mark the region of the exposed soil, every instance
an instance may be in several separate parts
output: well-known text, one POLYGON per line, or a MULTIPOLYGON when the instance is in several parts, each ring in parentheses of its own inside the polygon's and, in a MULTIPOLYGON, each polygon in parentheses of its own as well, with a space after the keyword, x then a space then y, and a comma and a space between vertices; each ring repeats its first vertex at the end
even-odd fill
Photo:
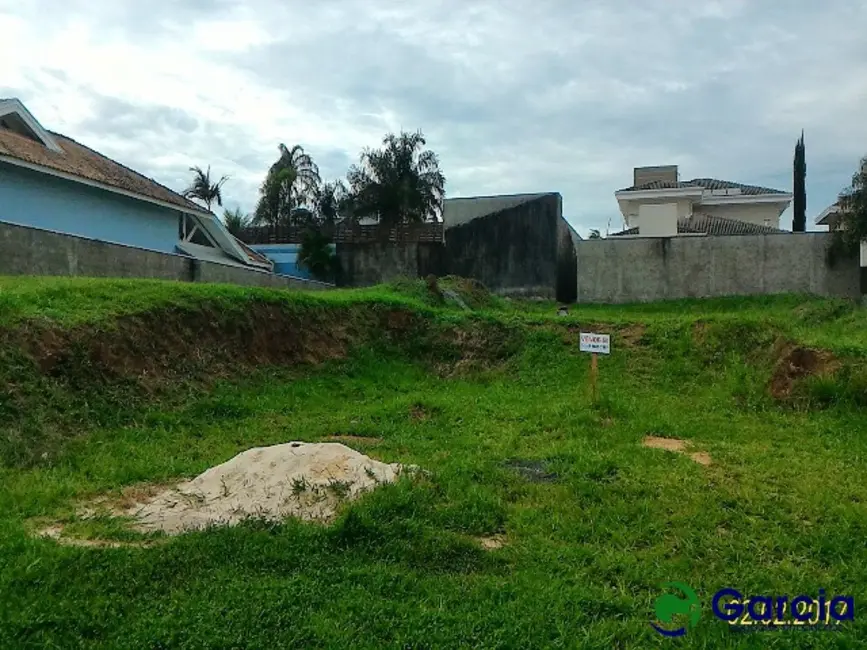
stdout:
POLYGON ((499 549, 506 545, 506 541, 505 536, 501 535, 495 535, 478 538, 478 541, 482 548, 490 551, 499 549))
MULTIPOLYGON (((138 488, 126 492, 120 500, 103 497, 92 501, 79 509, 79 517, 106 515, 129 517, 133 520, 132 529, 142 532, 162 531, 171 535, 215 525, 234 525, 248 518, 276 520, 291 516, 306 520, 326 522, 332 520, 342 502, 353 499, 381 484, 394 482, 403 471, 413 469, 374 460, 342 444, 292 442, 273 446, 250 449, 190 480, 166 487, 138 488)), ((62 529, 54 527, 42 531, 44 535, 60 538, 62 529)))
POLYGON ((695 462, 704 466, 709 466, 712 462, 710 455, 706 452, 699 451, 693 452, 688 451, 690 444, 686 441, 674 438, 667 438, 655 436, 646 436, 642 441, 642 446, 647 448, 660 449, 668 451, 687 455, 695 462))
POLYGON ((776 364, 770 383, 771 394, 778 399, 784 399, 791 395, 793 388, 798 380, 810 376, 826 376, 834 373, 842 364, 828 351, 783 344, 780 348, 779 359, 776 364))
POLYGON ((640 346, 646 330, 646 325, 639 323, 634 323, 618 329, 613 343, 621 342, 625 348, 634 348, 640 346))
POLYGON ((38 531, 37 536, 53 540, 59 544, 65 546, 70 546, 86 548, 149 548, 163 542, 165 540, 131 541, 105 540, 103 539, 87 539, 68 536, 64 535, 64 527, 60 524, 54 524, 38 531))

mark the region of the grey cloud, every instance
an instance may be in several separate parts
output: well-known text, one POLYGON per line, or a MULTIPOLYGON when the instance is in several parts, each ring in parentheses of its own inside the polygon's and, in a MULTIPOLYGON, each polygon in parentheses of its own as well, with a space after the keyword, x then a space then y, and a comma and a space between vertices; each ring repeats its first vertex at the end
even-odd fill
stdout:
POLYGON ((160 105, 139 105, 111 97, 95 94, 92 99, 92 117, 79 124, 81 129, 128 138, 135 138, 161 136, 173 136, 176 132, 189 133, 195 131, 199 124, 198 120, 188 112, 176 107, 160 105))
MULTIPOLYGON (((633 165, 678 163, 686 176, 714 176, 784 188, 791 187, 791 152, 801 128, 807 131, 808 201, 812 214, 831 202, 867 149, 867 127, 862 114, 867 98, 867 40, 863 39, 867 7, 853 0, 771 2, 670 0, 661 6, 624 0, 533 0, 408 2, 395 0, 185 1, 159 11, 138 2, 98 3, 94 0, 44 0, 22 4, 22 12, 91 21, 111 35, 159 45, 182 37, 197 20, 230 17, 242 7, 278 39, 240 53, 208 53, 209 58, 283 94, 295 108, 368 133, 390 128, 423 129, 442 160, 450 194, 560 190, 566 211, 582 231, 620 218, 612 192, 630 182, 633 165), (385 115, 393 115, 397 125, 387 124, 385 115)), ((232 199, 251 209, 260 177, 276 157, 276 142, 263 142, 254 136, 256 115, 237 116, 237 127, 200 118, 193 107, 136 106, 101 96, 96 101, 95 119, 79 126, 87 136, 132 139, 135 162, 180 181, 186 169, 154 168, 151 152, 169 150, 233 174, 232 199)), ((312 152, 326 178, 342 176, 360 152, 351 149, 316 151, 312 152)), ((290 134, 304 142, 304 132, 290 134)))

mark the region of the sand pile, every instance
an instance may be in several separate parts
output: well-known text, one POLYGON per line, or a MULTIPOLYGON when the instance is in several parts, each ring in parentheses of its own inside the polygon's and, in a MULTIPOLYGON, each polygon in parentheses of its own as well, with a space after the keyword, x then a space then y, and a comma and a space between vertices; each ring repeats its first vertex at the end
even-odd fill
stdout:
POLYGON ((214 525, 233 525, 246 518, 253 517, 277 520, 291 515, 306 520, 327 521, 333 517, 340 503, 382 483, 394 482, 402 470, 399 464, 386 464, 370 458, 342 444, 292 442, 268 447, 250 449, 186 482, 161 492, 143 502, 126 507, 121 514, 133 517, 136 521, 134 527, 143 531, 162 531, 173 534, 214 525))

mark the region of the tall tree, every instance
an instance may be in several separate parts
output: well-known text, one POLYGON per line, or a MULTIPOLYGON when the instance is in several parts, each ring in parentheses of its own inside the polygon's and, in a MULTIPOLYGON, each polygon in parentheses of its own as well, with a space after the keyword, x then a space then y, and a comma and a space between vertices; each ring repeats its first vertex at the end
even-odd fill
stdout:
POLYGON ((237 238, 241 231, 249 225, 250 217, 239 208, 235 208, 234 210, 224 209, 223 221, 228 231, 237 238))
POLYGON ((861 242, 867 239, 867 155, 861 160, 859 170, 853 175, 851 186, 843 191, 838 198, 838 204, 840 212, 840 228, 834 232, 836 244, 843 246, 848 252, 853 253, 857 252, 861 242))
POLYGON ((804 232, 806 229, 806 171, 804 133, 802 129, 801 137, 796 144, 794 156, 793 201, 793 207, 794 211, 793 220, 793 232, 804 232))
POLYGON ((191 199, 196 199, 204 202, 210 212, 212 203, 216 202, 218 206, 222 206, 222 200, 221 189, 224 183, 228 180, 229 176, 223 176, 215 183, 211 181, 210 170, 210 165, 205 172, 200 167, 196 166, 189 169, 194 175, 193 180, 188 188, 183 193, 183 197, 191 199))
POLYGON ((399 135, 389 134, 383 138, 383 148, 376 150, 367 149, 361 155, 360 164, 352 166, 348 173, 351 207, 354 217, 376 217, 382 226, 437 220, 441 217, 445 188, 445 178, 439 167, 438 157, 433 151, 424 149, 426 142, 422 131, 413 133, 403 132, 399 135))
POLYGON ((282 142, 279 146, 280 156, 270 168, 260 189, 260 198, 254 218, 257 225, 287 225, 293 222, 293 214, 300 208, 305 208, 314 202, 320 182, 319 170, 309 154, 298 144, 289 149, 282 142))
POLYGON ((346 185, 340 180, 325 182, 319 189, 316 196, 315 205, 316 221, 327 228, 332 227, 346 211, 348 199, 346 185))

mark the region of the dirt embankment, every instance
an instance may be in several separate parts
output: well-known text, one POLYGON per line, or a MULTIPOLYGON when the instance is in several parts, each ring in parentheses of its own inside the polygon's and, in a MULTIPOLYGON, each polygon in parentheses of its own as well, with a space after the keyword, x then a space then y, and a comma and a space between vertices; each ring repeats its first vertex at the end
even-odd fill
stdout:
POLYGON ((807 348, 791 344, 778 345, 777 360, 769 386, 772 396, 782 400, 790 397, 797 382, 802 379, 812 376, 830 376, 840 369, 842 364, 830 351, 807 348))
POLYGON ((195 306, 165 308, 72 327, 34 321, 0 331, 0 432, 0 463, 22 465, 42 462, 51 457, 66 437, 106 424, 122 424, 115 414, 156 400, 173 399, 188 391, 179 387, 200 389, 221 378, 242 377, 259 368, 308 366, 347 357, 353 349, 367 345, 400 352, 449 374, 469 363, 501 360, 516 351, 514 328, 471 317, 458 322, 442 322, 410 309, 376 303, 322 306, 251 301, 228 310, 207 302, 195 306))

